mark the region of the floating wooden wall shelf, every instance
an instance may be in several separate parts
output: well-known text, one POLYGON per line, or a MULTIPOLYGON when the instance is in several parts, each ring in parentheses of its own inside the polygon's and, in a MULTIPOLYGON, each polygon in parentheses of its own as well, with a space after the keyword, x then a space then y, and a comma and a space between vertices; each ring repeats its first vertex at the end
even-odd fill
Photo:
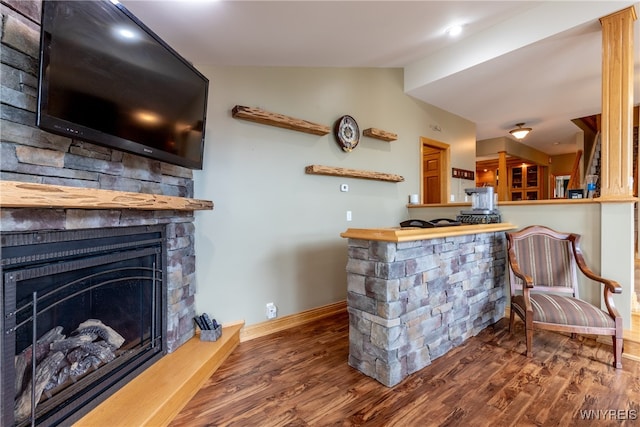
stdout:
POLYGON ((363 135, 365 136, 382 140, 389 142, 397 140, 398 137, 397 134, 379 129, 373 128, 368 128, 363 131, 363 135))
POLYGON ((316 165, 310 165, 305 168, 305 172, 308 174, 323 175, 345 177, 394 182, 403 182, 405 178, 399 175, 383 173, 379 172, 353 169, 316 165))
POLYGON ((269 112, 258 108, 236 105, 232 110, 232 117, 239 119, 250 121, 272 126, 288 129, 321 136, 330 133, 331 129, 327 126, 296 118, 280 114, 269 112))

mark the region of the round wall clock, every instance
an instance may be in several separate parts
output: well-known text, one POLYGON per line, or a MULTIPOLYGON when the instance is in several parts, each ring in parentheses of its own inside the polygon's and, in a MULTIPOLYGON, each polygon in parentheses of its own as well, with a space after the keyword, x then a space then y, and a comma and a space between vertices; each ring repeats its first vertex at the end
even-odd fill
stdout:
POLYGON ((359 127, 354 118, 348 115, 344 115, 337 120, 334 125, 334 134, 343 151, 348 152, 352 151, 358 144, 360 136, 360 132, 359 127))

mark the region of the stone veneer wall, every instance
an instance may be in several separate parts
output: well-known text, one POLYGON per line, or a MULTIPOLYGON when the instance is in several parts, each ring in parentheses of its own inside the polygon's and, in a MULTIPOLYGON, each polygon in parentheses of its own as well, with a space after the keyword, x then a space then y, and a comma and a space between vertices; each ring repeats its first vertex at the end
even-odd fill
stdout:
MULTIPOLYGON (((193 197, 192 170, 40 131, 35 125, 41 8, 41 1, 3 0, 0 4, 1 18, 1 66, 0 179, 8 180, 187 197, 193 197)), ((158 224, 167 224, 168 250, 167 269, 168 273, 167 344, 170 353, 194 335, 194 327, 192 319, 195 314, 195 266, 193 214, 189 212, 163 211, 55 209, 15 208, 0 211, 2 231, 98 228, 158 224)))
POLYGON ((503 317, 505 306, 505 234, 496 232, 398 243, 349 239, 348 280, 348 293, 347 300, 350 319, 349 339, 350 343, 349 365, 387 386, 394 386, 410 374, 428 365, 435 359, 503 317))

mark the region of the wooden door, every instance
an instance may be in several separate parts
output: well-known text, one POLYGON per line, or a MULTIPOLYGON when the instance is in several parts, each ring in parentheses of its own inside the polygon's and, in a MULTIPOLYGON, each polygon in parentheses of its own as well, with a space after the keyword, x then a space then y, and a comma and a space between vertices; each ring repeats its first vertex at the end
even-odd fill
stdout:
POLYGON ((426 204, 442 203, 441 184, 441 172, 443 159, 442 158, 442 150, 428 146, 423 146, 423 203, 426 204))
POLYGON ((447 176, 450 170, 450 146, 442 142, 423 137, 420 137, 421 143, 421 152, 419 157, 421 164, 421 180, 422 204, 436 204, 447 203, 448 196, 450 189, 450 181, 447 176))

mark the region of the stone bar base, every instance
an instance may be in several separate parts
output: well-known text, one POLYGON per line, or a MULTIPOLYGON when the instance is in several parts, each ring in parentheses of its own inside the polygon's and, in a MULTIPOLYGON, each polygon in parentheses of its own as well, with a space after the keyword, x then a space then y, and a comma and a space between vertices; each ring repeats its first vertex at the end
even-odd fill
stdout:
POLYGON ((428 365, 434 360, 503 317, 505 306, 505 260, 506 254, 504 231, 399 242, 368 240, 348 238, 349 257, 347 266, 348 284, 347 302, 350 319, 349 338, 350 342, 349 365, 389 387, 399 384, 404 378, 428 365))

